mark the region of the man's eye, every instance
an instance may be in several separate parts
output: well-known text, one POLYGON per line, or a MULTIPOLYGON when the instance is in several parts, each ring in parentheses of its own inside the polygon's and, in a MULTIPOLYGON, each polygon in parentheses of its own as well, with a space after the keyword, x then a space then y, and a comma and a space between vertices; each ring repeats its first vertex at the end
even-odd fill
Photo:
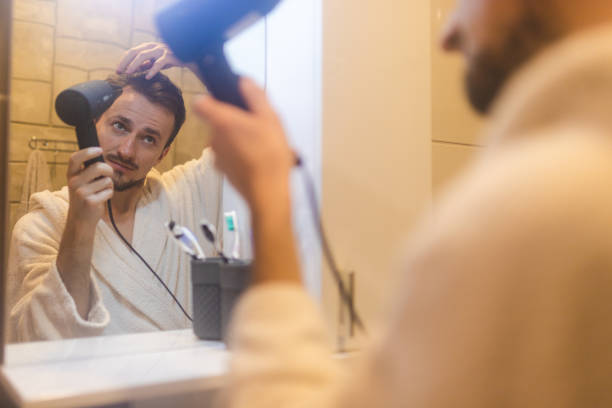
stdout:
POLYGON ((126 127, 120 122, 113 122, 113 127, 118 130, 123 131, 127 130, 126 129, 126 127))
POLYGON ((144 139, 145 143, 150 144, 155 144, 156 140, 154 137, 150 136, 145 136, 144 139))

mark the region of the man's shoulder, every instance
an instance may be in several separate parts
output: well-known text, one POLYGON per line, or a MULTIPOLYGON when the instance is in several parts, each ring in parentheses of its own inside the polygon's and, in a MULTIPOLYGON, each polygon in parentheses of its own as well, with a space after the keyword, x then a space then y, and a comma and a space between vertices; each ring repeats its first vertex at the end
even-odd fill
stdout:
POLYGON ((15 228, 23 227, 28 228, 33 223, 42 221, 46 223, 50 223, 54 225, 61 223, 65 220, 69 205, 68 187, 64 187, 56 191, 51 191, 47 190, 33 194, 30 198, 30 207, 28 213, 19 219, 15 228))
POLYGON ((185 184, 190 185, 201 182, 203 177, 209 176, 214 177, 218 174, 214 167, 214 156, 210 148, 205 148, 199 158, 189 160, 183 163, 176 165, 166 172, 161 173, 154 168, 147 176, 147 187, 150 192, 173 189, 177 186, 185 184))
POLYGON ((539 130, 503 145, 488 149, 482 156, 461 178, 447 195, 442 205, 472 215, 474 219, 481 219, 486 216, 495 217, 497 225, 508 224, 507 228, 538 228, 550 222, 557 222, 563 224, 585 222, 585 218, 599 217, 598 222, 609 221, 612 228, 612 212, 601 210, 612 207, 612 190, 609 186, 612 179, 612 133, 585 127, 564 126, 539 130))
POLYGON ((69 201, 69 195, 67 186, 65 186, 59 190, 53 191, 46 190, 41 192, 34 193, 30 198, 30 205, 32 210, 40 210, 54 212, 62 212, 68 209, 69 201))

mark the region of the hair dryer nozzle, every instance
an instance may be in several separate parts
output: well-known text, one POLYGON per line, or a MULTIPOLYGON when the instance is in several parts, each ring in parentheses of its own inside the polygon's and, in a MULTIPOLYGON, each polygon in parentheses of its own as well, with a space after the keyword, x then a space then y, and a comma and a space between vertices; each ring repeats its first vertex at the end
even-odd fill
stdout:
POLYGON ((95 80, 76 85, 61 92, 57 97, 55 103, 55 108, 58 115, 62 121, 71 126, 78 126, 89 122, 97 118, 108 109, 122 92, 121 88, 113 86, 109 82, 102 80, 95 80))

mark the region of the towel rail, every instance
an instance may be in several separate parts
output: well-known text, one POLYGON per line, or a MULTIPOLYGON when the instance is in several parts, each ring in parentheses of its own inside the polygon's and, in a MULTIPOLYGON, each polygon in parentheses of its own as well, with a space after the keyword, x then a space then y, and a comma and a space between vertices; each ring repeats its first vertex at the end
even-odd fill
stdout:
POLYGON ((29 141, 28 145, 32 150, 51 151, 60 153, 72 153, 76 151, 77 141, 63 140, 49 139, 43 138, 31 137, 29 141), (75 146, 72 148, 68 148, 61 145, 66 145, 75 146))

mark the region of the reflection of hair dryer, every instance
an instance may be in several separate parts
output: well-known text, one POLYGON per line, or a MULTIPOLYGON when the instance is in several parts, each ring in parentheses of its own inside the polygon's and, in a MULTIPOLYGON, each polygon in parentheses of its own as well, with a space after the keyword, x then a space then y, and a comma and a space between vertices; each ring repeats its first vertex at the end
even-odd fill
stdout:
POLYGON ((281 0, 182 0, 161 11, 157 16, 157 25, 161 36, 180 60, 187 63, 194 62, 198 65, 198 75, 200 79, 215 98, 242 108, 246 110, 246 105, 239 90, 238 83, 239 78, 231 69, 224 53, 223 47, 225 42, 235 36, 267 14, 278 4, 281 0))
MULTIPOLYGON (((111 85, 109 82, 102 80, 95 80, 76 85, 61 92, 57 97, 55 103, 55 108, 57 113, 61 120, 67 124, 75 127, 79 148, 80 149, 91 147, 99 146, 95 122, 113 103, 122 92, 122 88, 111 85)), ((87 166, 96 161, 103 161, 102 155, 85 163, 87 166)))

